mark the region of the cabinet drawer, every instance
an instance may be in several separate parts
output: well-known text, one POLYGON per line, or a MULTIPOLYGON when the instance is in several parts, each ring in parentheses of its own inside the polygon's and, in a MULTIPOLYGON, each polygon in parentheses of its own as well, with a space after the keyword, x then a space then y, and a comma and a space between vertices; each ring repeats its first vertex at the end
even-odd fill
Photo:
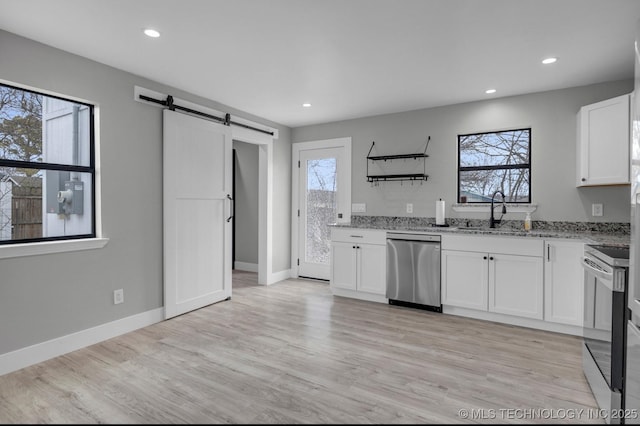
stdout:
POLYGON ((386 231, 382 230, 363 229, 355 228, 332 228, 331 233, 331 240, 336 241, 352 243, 358 243, 373 244, 386 245, 386 231))
POLYGON ((474 235, 470 236, 456 235, 442 235, 442 249, 448 250, 468 251, 517 255, 543 257, 544 253, 544 241, 541 239, 510 237, 499 237, 483 235, 474 235))

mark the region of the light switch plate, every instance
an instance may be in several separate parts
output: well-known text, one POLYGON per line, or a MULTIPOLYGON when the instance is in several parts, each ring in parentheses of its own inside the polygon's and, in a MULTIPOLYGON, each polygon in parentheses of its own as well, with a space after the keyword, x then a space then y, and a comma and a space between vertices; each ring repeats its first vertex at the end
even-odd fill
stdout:
POLYGON ((352 203, 352 212, 355 213, 361 213, 366 212, 366 204, 364 203, 352 203))
POLYGON ((597 216, 603 216, 603 204, 599 203, 595 204, 592 204, 592 216, 596 217, 597 216))

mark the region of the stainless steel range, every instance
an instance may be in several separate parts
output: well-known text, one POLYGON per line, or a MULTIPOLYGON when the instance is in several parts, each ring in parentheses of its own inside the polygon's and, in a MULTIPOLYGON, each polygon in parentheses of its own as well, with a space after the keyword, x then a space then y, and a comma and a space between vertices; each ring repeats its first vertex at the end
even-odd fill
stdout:
MULTIPOLYGON (((584 278, 583 370, 600 408, 608 410, 624 409, 624 385, 627 295, 629 260, 629 248, 600 245, 585 245, 583 258, 584 278)), ((607 418, 608 422, 617 423, 616 419, 607 418)))

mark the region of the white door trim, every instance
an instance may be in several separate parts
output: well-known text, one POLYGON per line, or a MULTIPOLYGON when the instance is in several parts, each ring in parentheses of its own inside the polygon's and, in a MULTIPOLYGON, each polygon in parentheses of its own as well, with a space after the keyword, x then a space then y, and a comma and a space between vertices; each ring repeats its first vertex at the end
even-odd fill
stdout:
POLYGON ((298 230, 299 186, 298 159, 299 161, 300 151, 304 150, 328 148, 345 148, 345 162, 347 170, 340 174, 340 177, 345 180, 346 187, 349 188, 344 197, 346 204, 342 219, 337 221, 341 223, 350 223, 351 219, 351 190, 352 142, 351 137, 339 138, 305 142, 294 142, 292 145, 292 177, 291 244, 291 269, 293 277, 298 277, 298 267, 297 263, 299 246, 298 241, 298 230))
POLYGON ((273 139, 268 135, 264 135, 248 129, 238 128, 237 130, 233 129, 232 135, 234 140, 258 145, 259 153, 259 181, 258 230, 259 234, 258 239, 258 283, 262 285, 272 284, 281 280, 278 274, 274 274, 272 265, 273 259, 273 239, 272 232, 274 224, 273 203, 273 139))
MULTIPOLYGON (((274 226, 273 201, 273 141, 278 138, 278 129, 270 127, 260 123, 234 116, 233 121, 272 132, 274 136, 238 126, 231 126, 233 140, 259 145, 259 178, 260 182, 259 195, 259 254, 258 283, 262 285, 268 285, 282 280, 282 272, 273 273, 273 243, 272 230, 274 226)), ((140 99, 139 95, 143 95, 157 99, 164 99, 169 95, 138 86, 134 86, 134 99, 138 102, 164 109, 162 105, 140 99)), ((173 98, 176 104, 209 114, 217 116, 224 116, 223 112, 219 111, 178 98, 173 98)))

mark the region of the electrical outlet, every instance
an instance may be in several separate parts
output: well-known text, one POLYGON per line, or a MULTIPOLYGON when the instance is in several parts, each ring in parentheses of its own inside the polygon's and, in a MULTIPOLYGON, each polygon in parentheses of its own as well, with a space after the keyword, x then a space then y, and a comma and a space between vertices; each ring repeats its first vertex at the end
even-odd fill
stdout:
POLYGON ((352 203, 352 212, 357 213, 366 212, 366 204, 364 203, 352 203))
POLYGON ((409 213, 413 213, 413 204, 411 203, 407 203, 406 206, 406 212, 409 213))
POLYGON ((603 216, 603 204, 599 203, 597 204, 592 204, 592 216, 596 217, 597 216, 603 216))
POLYGON ((120 304, 124 302, 124 296, 123 289, 118 289, 113 291, 113 298, 114 304, 120 304))

